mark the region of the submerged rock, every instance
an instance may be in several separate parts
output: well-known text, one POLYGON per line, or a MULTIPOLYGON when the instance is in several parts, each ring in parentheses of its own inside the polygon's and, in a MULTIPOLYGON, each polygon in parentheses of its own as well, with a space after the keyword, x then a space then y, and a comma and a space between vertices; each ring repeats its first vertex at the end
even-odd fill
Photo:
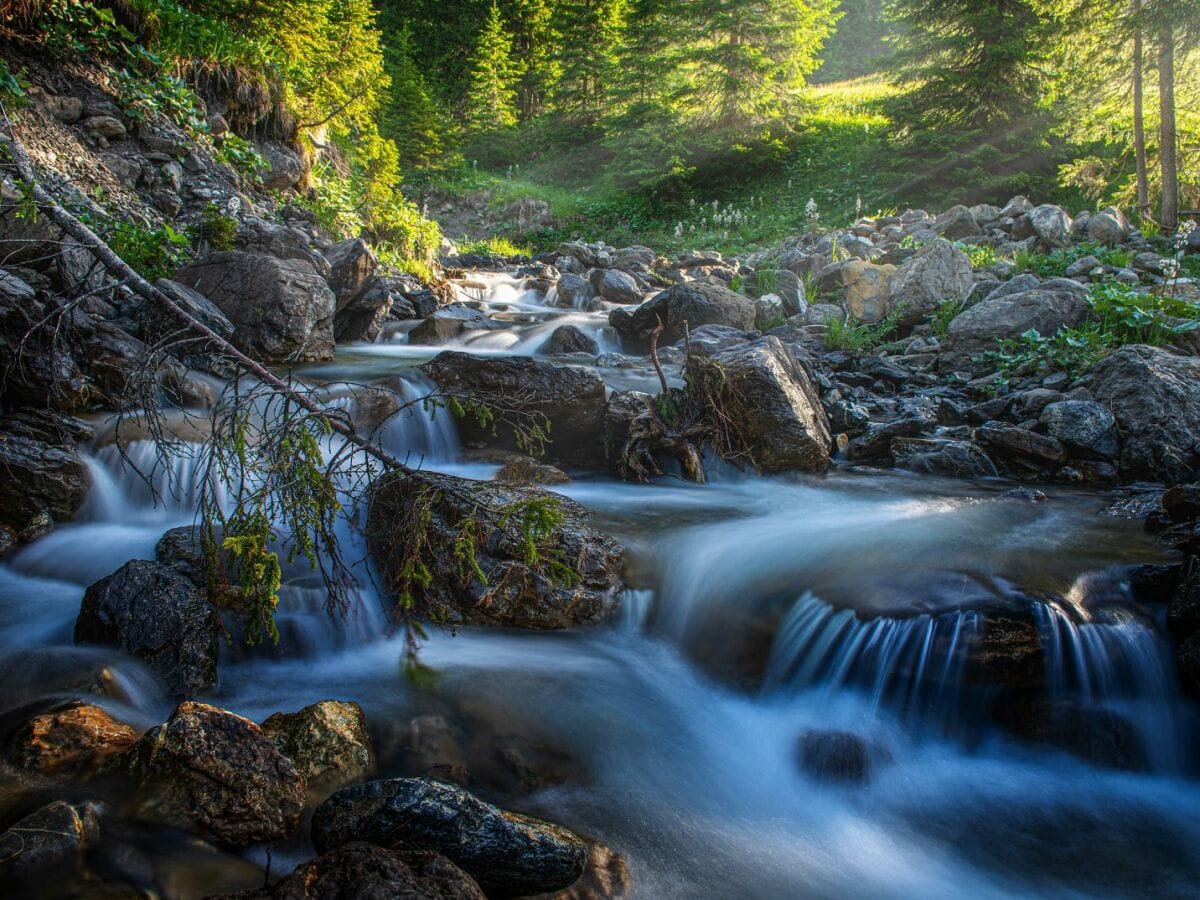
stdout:
POLYGON ((443 854, 473 876, 489 896, 522 896, 562 890, 575 882, 584 871, 588 852, 584 840, 561 826, 493 806, 458 787, 426 779, 414 778, 374 781, 340 790, 318 807, 312 825, 313 844, 322 853, 354 841, 367 841, 381 846, 426 848, 443 854))
POLYGON ((390 850, 369 843, 353 842, 342 846, 299 866, 291 873, 270 886, 256 891, 231 895, 227 900, 320 900, 466 900, 485 900, 485 896, 474 879, 444 856, 424 850, 390 850))
POLYGON ((279 751, 289 758, 307 782, 310 794, 325 794, 362 778, 371 768, 371 747, 363 711, 357 703, 327 700, 310 705, 294 713, 276 713, 262 723, 262 729, 279 751))
POLYGON ((832 442, 828 422, 809 374, 782 341, 772 335, 718 352, 708 357, 694 356, 689 365, 689 399, 714 420, 727 423, 724 441, 718 428, 718 452, 730 459, 744 459, 763 473, 793 470, 823 471, 828 467, 832 442))
POLYGON ((85 592, 74 630, 75 643, 116 645, 143 662, 163 680, 172 695, 178 698, 193 697, 216 684, 220 629, 216 613, 193 583, 173 569, 156 562, 130 560, 116 572, 91 585, 85 592))
POLYGON ((633 882, 628 864, 621 854, 598 842, 585 839, 588 847, 588 855, 585 870, 576 882, 566 889, 553 893, 536 895, 529 900, 626 900, 633 896, 633 882))
POLYGON ((164 724, 152 728, 130 749, 121 766, 137 785, 136 811, 144 817, 189 830, 222 845, 238 847, 285 838, 297 828, 306 797, 305 779, 255 723, 222 709, 190 701, 181 704, 164 724))
POLYGON ((579 353, 595 356, 599 349, 597 342, 578 327, 573 325, 564 325, 555 329, 547 342, 545 351, 549 356, 579 353))
POLYGON ((101 836, 101 823, 107 809, 97 802, 69 803, 60 799, 39 809, 16 822, 0 835, 0 881, 9 890, 17 890, 19 885, 32 885, 35 879, 48 878, 61 882, 83 865, 86 853, 96 845, 101 836))
POLYGON ((838 782, 865 783, 870 779, 870 760, 866 745, 862 738, 850 732, 823 730, 806 731, 800 738, 798 749, 799 760, 803 769, 819 779, 838 782))
POLYGON ((622 547, 588 525, 588 513, 575 502, 535 488, 468 481, 451 476, 422 473, 418 475, 393 474, 382 479, 372 489, 367 528, 368 547, 381 568, 385 585, 394 594, 412 593, 418 614, 447 624, 484 624, 543 629, 556 629, 601 622, 614 612, 621 587, 622 547), (424 586, 411 570, 414 547, 430 577, 424 586), (532 537, 540 559, 531 560, 526 536, 532 537))

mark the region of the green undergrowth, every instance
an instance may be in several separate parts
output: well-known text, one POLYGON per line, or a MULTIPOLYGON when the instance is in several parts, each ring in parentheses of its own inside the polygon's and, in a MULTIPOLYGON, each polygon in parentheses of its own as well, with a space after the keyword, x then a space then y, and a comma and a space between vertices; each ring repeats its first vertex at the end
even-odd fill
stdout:
POLYGON ((1163 346, 1176 345, 1187 335, 1200 330, 1200 308, 1167 290, 1164 294, 1141 293, 1114 280, 1093 287, 1088 299, 1094 314, 1085 324, 1077 328, 1064 328, 1049 337, 1031 329, 1017 338, 1001 340, 997 349, 984 353, 981 359, 993 365, 1006 381, 1013 378, 1060 370, 1076 376, 1083 374, 1118 348, 1132 344, 1163 346))

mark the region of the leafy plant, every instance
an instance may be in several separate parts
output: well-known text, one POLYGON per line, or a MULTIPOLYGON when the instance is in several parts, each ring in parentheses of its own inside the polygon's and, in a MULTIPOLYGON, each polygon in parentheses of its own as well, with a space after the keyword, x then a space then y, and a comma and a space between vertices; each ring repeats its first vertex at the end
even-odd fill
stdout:
POLYGON ((231 132, 222 136, 214 155, 218 161, 231 167, 244 179, 253 184, 262 184, 262 172, 268 169, 270 165, 267 159, 257 151, 251 142, 231 132))
POLYGON ((984 269, 996 264, 1000 260, 995 247, 985 244, 959 244, 958 247, 967 255, 973 269, 984 269))
POLYGON ((12 72, 4 60, 0 59, 0 101, 8 108, 18 108, 27 102, 27 89, 31 86, 22 71, 12 72))
POLYGON ((136 122, 151 121, 161 116, 180 126, 192 137, 207 133, 209 129, 199 98, 179 77, 161 71, 149 77, 144 76, 123 68, 117 74, 120 103, 126 116, 136 122))
POLYGON ((147 279, 152 281, 173 275, 176 269, 188 259, 191 242, 187 236, 177 231, 168 224, 152 228, 145 227, 126 221, 119 221, 105 234, 105 238, 116 254, 147 279))
POLYGON ((219 206, 214 202, 210 202, 203 210, 199 221, 188 229, 188 234, 194 245, 206 244, 214 250, 221 251, 233 250, 235 243, 238 224, 235 217, 224 214, 219 206))

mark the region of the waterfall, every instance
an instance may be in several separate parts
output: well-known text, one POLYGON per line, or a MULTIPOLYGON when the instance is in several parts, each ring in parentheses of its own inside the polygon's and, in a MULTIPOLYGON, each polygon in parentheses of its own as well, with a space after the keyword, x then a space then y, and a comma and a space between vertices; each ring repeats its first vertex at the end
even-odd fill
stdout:
POLYGON ((866 694, 873 712, 886 705, 924 724, 948 726, 966 712, 960 703, 968 643, 978 634, 984 619, 980 613, 964 610, 905 618, 880 617, 861 622, 851 609, 836 610, 807 591, 791 610, 778 631, 768 663, 765 691, 774 692, 818 689, 831 695, 850 688, 866 694))
POLYGON ((446 462, 455 460, 459 456, 460 445, 453 413, 446 409, 424 404, 421 399, 438 393, 436 386, 422 375, 411 373, 398 380, 396 390, 399 396, 408 406, 391 417, 380 431, 380 443, 388 451, 401 458, 410 457, 419 462, 446 462))
POLYGON ((1117 712, 1134 727, 1148 762, 1157 771, 1177 771, 1184 765, 1178 749, 1186 745, 1186 725, 1180 707, 1177 680, 1167 646, 1149 623, 1125 609, 1105 610, 1103 619, 1079 621, 1057 605, 1034 604, 1034 612, 1042 642, 1046 668, 1047 693, 1050 699, 1070 701, 1117 712))

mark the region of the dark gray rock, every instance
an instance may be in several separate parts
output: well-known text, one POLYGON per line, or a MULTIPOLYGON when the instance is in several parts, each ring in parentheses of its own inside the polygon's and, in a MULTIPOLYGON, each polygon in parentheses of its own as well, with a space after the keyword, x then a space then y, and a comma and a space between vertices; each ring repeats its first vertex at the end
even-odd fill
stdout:
POLYGON ((0 835, 0 879, 15 896, 25 896, 24 889, 32 889, 36 881, 51 880, 61 884, 83 865, 87 853, 96 847, 101 837, 101 826, 107 810, 102 804, 89 801, 74 803, 57 800, 18 820, 0 835))
POLYGON ((447 350, 421 368, 442 393, 487 406, 497 415, 494 424, 482 425, 471 416, 458 420, 462 440, 493 448, 527 452, 519 430, 511 424, 511 412, 518 411, 525 416, 544 417, 550 426, 547 458, 569 465, 585 466, 603 466, 602 449, 599 444, 606 404, 604 384, 596 373, 527 357, 490 358, 447 350))
POLYGON ((1192 481, 1200 464, 1200 358, 1178 356, 1159 348, 1135 345, 1122 348, 1098 364, 1092 371, 1089 387, 1097 401, 1109 409, 1115 417, 1121 436, 1120 472, 1123 478, 1175 482, 1192 481))
POLYGON ((0 524, 28 540, 60 523, 71 520, 86 498, 90 483, 89 472, 70 444, 72 419, 47 413, 45 424, 29 427, 29 423, 11 418, 0 420, 0 524), (65 431, 55 435, 54 430, 60 428, 65 431))
POLYGON ((91 585, 85 593, 74 631, 75 643, 116 645, 143 662, 161 678, 175 698, 195 696, 216 684, 220 626, 215 612, 194 584, 172 569, 155 562, 132 559, 113 574, 91 585))
POLYGON ((551 335, 547 343, 545 352, 549 355, 563 355, 579 353, 595 356, 599 350, 597 342, 578 327, 573 325, 564 325, 557 328, 551 335))
POLYGON ((489 896, 522 896, 566 889, 583 873, 587 858, 586 842, 563 827, 489 805, 459 787, 424 779, 391 779, 371 782, 338 791, 318 808, 313 819, 313 842, 319 851, 327 851, 359 839, 383 846, 421 847, 441 853, 474 877, 489 896))
POLYGON ((610 313, 609 321, 620 336, 627 349, 643 350, 648 346, 650 337, 661 319, 664 329, 658 343, 663 346, 682 340, 687 329, 695 329, 708 324, 727 325, 747 332, 755 327, 756 309, 752 301, 722 285, 700 282, 689 282, 676 285, 664 291, 634 310, 618 309, 610 313))
POLYGON ((1022 457, 1044 463, 1060 463, 1066 461, 1067 453, 1062 444, 1055 439, 1017 426, 998 422, 991 422, 977 429, 976 435, 985 445, 997 452, 1005 455, 1022 457))
POLYGON ((1115 418, 1103 405, 1092 401, 1064 400, 1046 405, 1040 415, 1040 425, 1048 435, 1063 444, 1074 457, 1098 460, 1115 460, 1119 454, 1119 438, 1115 418))
POLYGON ((832 442, 829 424, 810 376, 783 342, 771 335, 721 351, 708 357, 693 356, 688 369, 689 394, 698 408, 709 410, 712 417, 729 423, 728 441, 717 452, 730 452, 764 473, 793 470, 823 471, 828 467, 832 442))
POLYGON ((1052 336, 1062 328, 1074 328, 1082 324, 1092 312, 1084 292, 1063 288, 1059 285, 1043 287, 1019 293, 1007 293, 1001 287, 984 301, 965 310, 951 322, 941 350, 941 365, 943 369, 961 369, 969 371, 989 370, 989 365, 977 358, 988 351, 997 349, 1000 340, 1018 337, 1032 329, 1045 336, 1052 336))
POLYGON ((870 760, 866 745, 862 738, 852 733, 827 730, 812 730, 804 733, 799 740, 798 753, 801 768, 821 780, 861 784, 869 781, 871 771, 870 760))
POLYGON ((310 263, 300 259, 283 259, 239 251, 216 252, 177 272, 176 280, 200 293, 217 306, 235 326, 232 342, 242 351, 262 362, 280 363, 331 359, 334 351, 333 324, 336 300, 324 279, 310 263))
POLYGON ((386 588, 395 595, 411 592, 418 615, 449 624, 478 624, 543 629, 559 629, 601 622, 614 613, 622 586, 623 548, 590 526, 587 512, 575 502, 532 487, 518 487, 492 482, 471 482, 449 476, 424 473, 418 476, 388 476, 376 483, 372 491, 367 522, 367 544, 381 571, 386 588), (521 509, 530 509, 529 503, 550 503, 562 516, 561 525, 539 538, 543 559, 531 562, 521 533, 521 509), (409 551, 416 541, 424 548, 421 559, 433 575, 428 585, 415 584, 408 570, 409 551), (478 571, 463 562, 462 549, 463 530, 468 527, 478 571))
POLYGON ((610 303, 631 304, 636 304, 641 302, 643 295, 642 287, 635 278, 625 272, 614 269, 594 269, 589 275, 589 280, 597 295, 602 299, 610 303))

